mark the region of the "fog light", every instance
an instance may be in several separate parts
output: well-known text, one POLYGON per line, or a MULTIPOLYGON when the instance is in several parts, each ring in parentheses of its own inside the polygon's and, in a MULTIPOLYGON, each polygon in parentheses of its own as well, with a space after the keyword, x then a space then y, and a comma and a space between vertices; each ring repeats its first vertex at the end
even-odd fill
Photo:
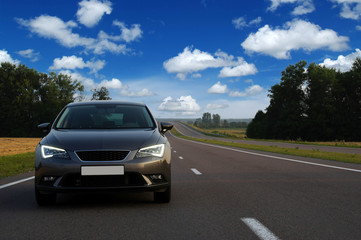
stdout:
POLYGON ((43 181, 46 182, 51 182, 55 181, 56 177, 50 176, 45 176, 47 177, 43 177, 43 181))
POLYGON ((158 180, 163 180, 163 176, 160 174, 154 174, 150 175, 151 180, 160 181, 158 180))

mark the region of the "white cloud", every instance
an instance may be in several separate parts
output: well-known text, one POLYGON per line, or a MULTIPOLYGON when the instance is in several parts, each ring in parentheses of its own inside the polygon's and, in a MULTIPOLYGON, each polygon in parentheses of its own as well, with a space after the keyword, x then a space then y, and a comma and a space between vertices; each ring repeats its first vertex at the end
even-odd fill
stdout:
POLYGON ((164 111, 179 112, 183 114, 184 115, 193 115, 199 112, 201 109, 195 99, 194 99, 190 96, 182 96, 178 99, 174 99, 170 96, 164 99, 163 99, 162 103, 158 106, 158 110, 164 111))
POLYGON ((207 110, 214 110, 221 109, 225 109, 229 107, 229 105, 224 103, 210 103, 212 104, 207 104, 206 107, 207 110))
POLYGON ((117 20, 113 20, 113 25, 119 27, 122 34, 118 35, 109 35, 103 31, 98 32, 98 39, 103 40, 122 41, 124 41, 128 43, 139 39, 142 37, 143 32, 140 27, 141 27, 140 24, 132 24, 131 28, 127 28, 125 23, 121 22, 117 20))
POLYGON ((110 14, 112 10, 111 6, 111 2, 107 1, 88 0, 84 0, 80 2, 79 3, 79 8, 76 14, 79 22, 88 27, 92 27, 96 25, 101 19, 104 14, 110 14))
POLYGON ((237 91, 231 91, 229 94, 229 96, 234 97, 241 97, 254 96, 259 94, 260 93, 264 90, 261 86, 257 85, 253 85, 249 87, 244 91, 243 92, 237 91))
POLYGON ((121 29, 121 33, 120 38, 128 43, 129 42, 133 41, 142 37, 142 31, 140 28, 140 24, 133 24, 130 29, 126 27, 125 23, 115 20, 114 22, 113 20, 113 25, 117 26, 121 29))
POLYGON ((202 71, 209 68, 220 68, 236 66, 246 64, 246 63, 243 59, 238 57, 236 62, 233 56, 219 50, 213 55, 207 52, 204 52, 197 49, 192 50, 190 47, 186 47, 183 52, 172 58, 167 60, 163 63, 164 68, 166 69, 168 73, 177 73, 176 77, 182 80, 184 80, 188 74, 197 72, 202 71))
POLYGON ((72 80, 76 80, 82 83, 86 89, 93 89, 97 87, 93 79, 89 78, 87 78, 76 72, 72 72, 69 70, 63 70, 58 73, 60 74, 68 75, 70 76, 72 80))
POLYGON ((262 20, 262 18, 260 17, 256 17, 258 18, 251 20, 248 24, 246 21, 244 17, 238 17, 240 18, 236 18, 232 20, 232 24, 234 25, 236 29, 241 29, 245 27, 248 27, 254 25, 258 25, 262 20))
POLYGON ((7 62, 18 65, 20 62, 20 61, 12 59, 12 58, 9 53, 5 50, 0 50, 0 63, 7 62))
POLYGON ((234 25, 236 29, 242 29, 242 28, 247 26, 246 19, 245 21, 244 17, 240 17, 232 20, 232 24, 234 25))
POLYGON ((274 12, 280 5, 287 4, 296 4, 296 6, 292 12, 293 15, 302 15, 310 13, 314 11, 315 10, 315 6, 314 5, 313 0, 270 0, 272 4, 271 5, 267 10, 274 12))
POLYGON ((223 86, 219 80, 217 83, 212 86, 212 87, 208 89, 208 93, 217 94, 223 94, 228 92, 228 89, 226 84, 224 85, 223 86))
POLYGON ((90 38, 85 38, 81 37, 77 34, 72 33, 72 29, 78 25, 72 21, 65 22, 57 17, 45 15, 40 16, 30 20, 17 19, 18 23, 24 26, 29 28, 30 31, 39 35, 46 38, 55 39, 62 45, 66 47, 84 46, 93 45, 95 42, 95 40, 90 38))
POLYGON ((239 57, 238 60, 238 65, 234 67, 225 67, 222 69, 221 70, 219 76, 220 78, 231 77, 239 77, 248 75, 252 75, 257 73, 257 69, 254 64, 250 64, 245 61, 244 60, 244 59, 239 57))
POLYGON ((119 89, 123 87, 123 85, 121 81, 118 79, 114 78, 110 81, 106 80, 103 80, 99 85, 99 87, 106 87, 108 89, 119 89))
MULTIPOLYGON (((87 50, 93 51, 96 54, 102 54, 108 51, 117 54, 121 53, 125 54, 130 51, 125 44, 118 44, 113 41, 128 40, 132 38, 126 34, 128 38, 122 39, 122 37, 118 36, 113 37, 109 36, 104 32, 100 31, 97 38, 93 38, 83 37, 76 33, 73 33, 73 28, 77 27, 77 24, 73 21, 64 22, 63 20, 55 16, 41 15, 41 16, 28 20, 21 19, 17 19, 18 23, 26 27, 33 33, 45 38, 57 40, 56 41, 60 44, 65 47, 71 48, 74 47, 83 47, 87 50)), ((139 38, 140 36, 135 34, 131 36, 139 38)))
POLYGON ((360 19, 361 15, 361 1, 359 0, 330 0, 342 6, 342 9, 340 13, 340 16, 347 19, 351 19, 356 20, 360 19))
POLYGON ((347 43, 350 39, 344 36, 340 36, 334 31, 330 29, 322 30, 320 26, 311 23, 303 20, 296 20, 298 19, 285 23, 284 29, 277 28, 273 30, 268 24, 261 28, 255 33, 250 34, 247 38, 241 45, 248 53, 257 52, 263 54, 272 56, 278 59, 286 59, 290 58, 290 51, 302 49, 309 51, 325 48, 334 51, 339 51, 348 49, 347 43))
POLYGON ((168 60, 163 63, 164 68, 166 69, 168 73, 185 73, 185 74, 204 70, 208 68, 217 68, 222 66, 226 64, 226 60, 222 58, 216 58, 207 52, 203 52, 197 49, 192 50, 190 47, 186 47, 183 52, 178 54, 179 55, 168 60))
POLYGON ((250 21, 249 24, 250 25, 257 25, 261 23, 262 22, 262 18, 261 17, 257 17, 257 18, 250 21))
POLYGON ((357 25, 356 28, 356 30, 361 31, 361 25, 357 25))
POLYGON ((298 1, 296 0, 269 0, 271 1, 271 5, 270 8, 269 6, 267 10, 271 11, 275 11, 281 4, 290 3, 294 3, 298 1))
POLYGON ((301 4, 296 7, 293 11, 292 14, 298 16, 298 15, 302 15, 310 13, 314 11, 315 11, 315 7, 312 0, 304 1, 306 0, 300 0, 301 4))
POLYGON ((256 99, 248 100, 229 101, 225 100, 221 101, 220 104, 223 104, 229 106, 225 108, 212 109, 208 109, 210 112, 214 111, 214 113, 218 113, 220 115, 222 119, 237 118, 254 118, 254 117, 258 110, 264 110, 269 104, 269 98, 264 94, 265 95, 259 94, 256 99))
POLYGON ((126 86, 120 91, 120 95, 122 96, 131 97, 142 97, 151 96, 155 96, 155 94, 149 90, 145 88, 139 91, 129 91, 128 86, 126 86))
POLYGON ((23 57, 26 58, 30 59, 31 62, 35 62, 39 60, 39 56, 40 54, 39 52, 35 52, 34 49, 29 49, 25 50, 21 50, 16 53, 23 57))
POLYGON ((92 74, 97 72, 104 67, 105 63, 105 61, 104 60, 90 61, 85 62, 84 63, 83 58, 74 56, 73 54, 72 56, 64 56, 60 59, 61 58, 55 58, 53 61, 53 65, 48 68, 51 70, 67 69, 71 69, 73 70, 78 68, 80 69, 87 68, 91 69, 92 74))
POLYGON ((93 50, 95 54, 102 54, 108 51, 110 52, 119 54, 120 53, 125 54, 130 51, 126 46, 125 44, 117 44, 106 39, 98 39, 98 40, 95 44, 88 47, 89 49, 93 50))
POLYGON ((128 86, 122 83, 119 79, 113 78, 111 81, 105 80, 98 84, 98 87, 105 87, 108 89, 113 89, 120 90, 120 91, 116 93, 120 94, 120 96, 131 97, 137 97, 154 96, 155 94, 149 90, 145 88, 139 91, 130 91, 128 86))
POLYGON ((199 73, 194 73, 196 74, 192 74, 192 78, 200 78, 203 76, 199 73))
POLYGON ((361 51, 360 49, 356 49, 355 52, 345 56, 341 55, 335 60, 331 60, 330 58, 325 59, 323 63, 319 64, 322 66, 324 66, 328 68, 333 68, 342 72, 346 72, 350 70, 354 62, 357 57, 361 58, 361 51))

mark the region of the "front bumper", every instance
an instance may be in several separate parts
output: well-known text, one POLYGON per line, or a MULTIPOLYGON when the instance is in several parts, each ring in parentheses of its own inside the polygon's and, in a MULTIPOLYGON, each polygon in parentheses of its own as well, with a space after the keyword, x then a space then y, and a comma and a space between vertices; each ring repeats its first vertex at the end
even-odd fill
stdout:
POLYGON ((166 190, 170 187, 171 181, 171 176, 170 161, 166 156, 162 158, 150 157, 136 159, 132 158, 122 161, 110 162, 84 162, 79 160, 74 153, 69 153, 71 159, 42 159, 37 150, 36 156, 35 187, 41 193, 53 193, 80 192, 89 191, 93 192, 112 191, 157 191, 161 192, 166 190), (124 175, 119 175, 81 176, 81 166, 124 166, 124 175), (153 177, 158 176, 159 178, 153 177))

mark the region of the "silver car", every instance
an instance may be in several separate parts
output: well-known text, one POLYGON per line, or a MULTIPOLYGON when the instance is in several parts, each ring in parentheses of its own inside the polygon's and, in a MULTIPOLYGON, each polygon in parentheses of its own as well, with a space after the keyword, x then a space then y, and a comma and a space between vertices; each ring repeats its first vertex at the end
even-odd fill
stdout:
POLYGON ((88 191, 117 191, 126 190, 153 191, 155 202, 169 202, 171 197, 171 152, 170 145, 164 133, 174 127, 169 123, 161 122, 159 127, 149 110, 144 104, 113 101, 94 101, 68 104, 60 113, 52 125, 48 123, 38 125, 47 135, 41 140, 36 149, 35 164, 35 190, 36 200, 39 205, 55 204, 57 193, 88 191))

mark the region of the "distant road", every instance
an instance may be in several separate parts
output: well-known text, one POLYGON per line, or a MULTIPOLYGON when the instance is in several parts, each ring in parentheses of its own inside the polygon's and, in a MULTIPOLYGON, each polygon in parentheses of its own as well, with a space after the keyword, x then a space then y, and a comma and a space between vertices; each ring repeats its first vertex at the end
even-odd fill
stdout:
POLYGON ((214 137, 205 135, 180 122, 173 122, 174 126, 182 133, 187 136, 197 138, 217 140, 222 141, 239 143, 259 145, 266 146, 276 146, 286 148, 295 148, 309 150, 317 150, 327 152, 333 152, 344 153, 357 154, 361 155, 361 148, 354 148, 340 147, 326 146, 310 145, 293 143, 271 142, 266 141, 244 140, 231 139, 227 138, 214 137))

